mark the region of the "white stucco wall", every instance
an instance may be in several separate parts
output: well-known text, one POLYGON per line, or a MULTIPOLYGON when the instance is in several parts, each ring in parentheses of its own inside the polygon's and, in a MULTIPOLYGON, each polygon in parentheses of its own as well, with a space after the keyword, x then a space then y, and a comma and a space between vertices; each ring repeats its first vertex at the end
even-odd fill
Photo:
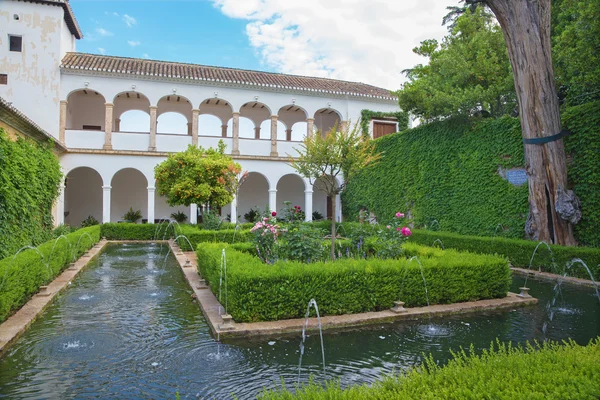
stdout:
POLYGON ((291 201, 291 206, 299 205, 304 210, 306 209, 305 204, 305 196, 304 192, 305 188, 305 184, 301 177, 297 175, 286 175, 279 179, 277 186, 277 212, 280 214, 285 207, 284 201, 291 201))
POLYGON ((98 221, 102 222, 102 179, 98 173, 91 169, 87 168, 79 168, 72 171, 68 176, 66 181, 65 198, 65 207, 64 211, 69 214, 65 217, 65 224, 73 226, 79 226, 84 219, 91 215, 98 221))
MULTIPOLYGON (((261 211, 264 211, 269 202, 268 194, 269 186, 264 175, 257 173, 250 173, 246 181, 244 182, 239 191, 238 202, 238 215, 242 215, 242 221, 246 222, 244 219, 244 214, 248 212, 252 208, 258 207, 261 211)), ((225 217, 230 211, 223 210, 222 213, 225 217)))

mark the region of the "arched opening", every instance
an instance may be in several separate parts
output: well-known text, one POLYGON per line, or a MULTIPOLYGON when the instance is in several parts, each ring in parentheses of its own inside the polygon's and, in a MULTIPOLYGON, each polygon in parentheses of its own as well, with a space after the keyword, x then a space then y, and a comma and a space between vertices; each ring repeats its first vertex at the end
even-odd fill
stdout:
POLYGON ((291 141, 303 141, 307 134, 308 125, 307 122, 296 122, 292 127, 291 137, 291 141))
POLYGON ((105 129, 105 100, 104 96, 93 90, 87 89, 83 89, 72 92, 67 99, 67 112, 65 129, 70 130, 94 130, 101 131, 105 129))
POLYGON ((278 112, 278 120, 284 123, 287 128, 284 137, 280 137, 280 133, 278 129, 278 140, 299 141, 303 140, 303 139, 306 134, 306 121, 308 116, 305 110, 298 106, 292 104, 282 107, 278 112), (304 133, 300 132, 300 128, 294 128, 295 124, 304 123, 304 133))
MULTIPOLYGON (((332 219, 332 202, 336 200, 335 198, 330 198, 323 189, 327 186, 324 185, 324 178, 320 178, 314 182, 313 187, 313 213, 318 212, 323 218, 328 219, 332 219)), ((339 182, 336 178, 335 182, 335 186, 338 187, 339 186, 339 182)), ((338 207, 337 212, 339 216, 340 212, 338 207)))
POLYGON ((191 103, 187 98, 176 95, 168 95, 160 99, 157 105, 157 133, 170 134, 191 135, 192 109, 191 103))
POLYGON ((248 221, 247 215, 253 210, 259 209, 263 213, 268 206, 269 200, 268 195, 269 183, 264 175, 256 172, 250 172, 247 178, 238 191, 238 214, 241 215, 243 221, 249 222, 248 221))
POLYGON ((227 122, 232 118, 233 110, 229 102, 223 99, 215 98, 203 100, 200 106, 199 127, 199 135, 206 136, 227 136, 227 122))
POLYGON ((242 117, 247 118, 253 122, 254 126, 260 128, 258 135, 258 137, 256 137, 255 132, 253 132, 252 138, 264 138, 269 139, 270 137, 270 123, 271 111, 268 106, 262 103, 254 101, 246 103, 240 108, 240 119, 242 117), (265 122, 268 126, 268 128, 265 128, 265 122))
POLYGON ((113 125, 113 131, 118 132, 137 132, 150 133, 150 100, 144 95, 137 92, 124 92, 117 95, 114 100, 114 106, 113 115, 115 119, 113 125))
POLYGON ((292 206, 300 206, 303 211, 306 211, 305 202, 305 195, 304 197, 305 184, 302 178, 295 174, 288 174, 280 178, 277 184, 277 212, 280 213, 286 208, 284 201, 290 201, 292 206))
POLYGON ((317 111, 314 115, 314 125, 319 132, 324 135, 331 130, 334 126, 339 125, 340 121, 342 120, 341 115, 338 111, 330 108, 324 108, 317 111))
MULTIPOLYGON (((262 122, 260 126, 260 139, 270 139, 271 131, 271 119, 262 122)), ((277 140, 285 140, 286 136, 286 128, 285 124, 278 120, 277 123, 277 140)))
POLYGON ((70 171, 67 175, 65 181, 65 209, 65 224, 73 226, 81 226, 82 221, 91 216, 101 223, 102 223, 103 180, 97 171, 88 167, 79 167, 70 171))
POLYGON ((139 170, 132 168, 125 168, 118 171, 113 177, 111 183, 111 216, 110 220, 114 222, 119 221, 123 221, 125 213, 131 209, 134 211, 140 210, 142 214, 142 218, 146 219, 148 215, 147 204, 147 189, 148 185, 146 177, 139 170))
MULTIPOLYGON (((244 117, 239 117, 239 137, 246 139, 255 139, 255 125, 253 121, 248 118, 244 117)), ((228 138, 233 136, 232 129, 232 124, 233 118, 228 121, 227 134, 228 138)))

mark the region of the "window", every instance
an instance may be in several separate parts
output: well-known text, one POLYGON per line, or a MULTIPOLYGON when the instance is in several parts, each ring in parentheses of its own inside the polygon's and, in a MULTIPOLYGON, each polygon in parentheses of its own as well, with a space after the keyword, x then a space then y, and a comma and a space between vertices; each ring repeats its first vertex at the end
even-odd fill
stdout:
POLYGON ((17 52, 21 52, 22 50, 22 37, 20 36, 9 35, 9 41, 10 51, 17 52))
POLYGON ((383 136, 393 133, 397 132, 397 123, 395 122, 383 121, 379 121, 373 120, 373 138, 376 139, 383 136))
POLYGON ((7 85, 8 81, 8 75, 6 74, 0 74, 0 84, 3 85, 7 85))

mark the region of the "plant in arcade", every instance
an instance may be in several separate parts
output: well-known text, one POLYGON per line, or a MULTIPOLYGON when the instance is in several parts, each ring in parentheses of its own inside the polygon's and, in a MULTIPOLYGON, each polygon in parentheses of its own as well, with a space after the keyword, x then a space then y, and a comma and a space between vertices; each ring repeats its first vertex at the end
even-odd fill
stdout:
POLYGON ((281 219, 286 222, 294 223, 296 222, 300 222, 304 221, 305 217, 305 213, 304 212, 299 205, 292 206, 290 201, 284 201, 285 208, 283 210, 282 214, 283 214, 281 219))
POLYGON ((376 243, 377 255, 380 258, 398 258, 402 252, 402 244, 412 233, 409 227, 405 226, 405 213, 397 212, 394 217, 394 218, 385 228, 378 231, 376 243))
POLYGON ((123 217, 124 220, 131 223, 136 223, 138 220, 142 218, 142 215, 141 210, 135 210, 135 212, 131 206, 130 210, 125 213, 123 217))
POLYGON ((277 239, 280 233, 280 228, 276 220, 276 212, 273 212, 271 218, 266 217, 256 223, 250 231, 253 233, 252 241, 256 248, 259 258, 264 262, 268 264, 272 264, 276 261, 277 257, 276 245, 277 239))
MULTIPOLYGON (((359 170, 379 160, 380 156, 374 149, 374 142, 363 135, 356 124, 352 129, 338 130, 337 124, 324 136, 319 132, 305 138, 299 149, 295 149, 298 153, 298 158, 291 158, 290 164, 298 173, 307 178, 319 190, 324 192, 333 199, 344 190, 347 184, 359 170)), ((336 220, 333 216, 331 231, 331 248, 330 253, 331 259, 335 259, 336 220)), ((332 201, 332 216, 336 215, 335 201, 332 201)))

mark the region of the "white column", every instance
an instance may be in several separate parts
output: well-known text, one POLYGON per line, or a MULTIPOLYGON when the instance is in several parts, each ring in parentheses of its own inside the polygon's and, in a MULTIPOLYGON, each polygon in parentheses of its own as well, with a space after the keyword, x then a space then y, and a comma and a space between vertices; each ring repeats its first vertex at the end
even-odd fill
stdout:
POLYGON ((149 107, 150 113, 150 133, 149 146, 148 151, 156 151, 156 144, 157 122, 157 106, 151 106, 149 107))
POLYGON ((103 191, 103 210, 102 223, 109 223, 110 221, 111 207, 111 186, 104 186, 102 187, 103 191))
POLYGON ((189 220, 190 224, 197 224, 197 210, 198 208, 197 204, 190 204, 190 211, 189 220))
POLYGON ((341 195, 339 194, 337 194, 335 199, 336 203, 336 220, 337 222, 341 222, 342 218, 342 210, 341 195))
POLYGON ((232 138, 233 136, 232 145, 232 156, 236 156, 240 155, 239 146, 239 119, 240 113, 238 112, 233 112, 232 129, 232 138))
POLYGON ((237 197, 234 193, 233 199, 231 203, 230 218, 230 222, 235 223, 233 224, 237 223, 237 197))
POLYGON ((269 208, 271 212, 273 211, 277 211, 276 206, 276 197, 277 189, 269 189, 269 208))
POLYGON ((148 195, 148 202, 147 200, 148 206, 148 215, 147 219, 149 224, 153 224, 154 223, 155 215, 155 187, 147 187, 148 195))
POLYGON ((308 221, 312 221, 313 205, 313 191, 312 189, 308 189, 304 191, 305 195, 305 221, 310 222, 308 221))
POLYGON ((113 118, 113 103, 105 103, 105 142, 102 149, 108 150, 112 150, 112 140, 113 118))
POLYGON ((64 224, 65 198, 65 191, 66 187, 64 183, 60 185, 59 190, 60 188, 59 194, 56 205, 56 217, 55 224, 56 226, 64 224))

